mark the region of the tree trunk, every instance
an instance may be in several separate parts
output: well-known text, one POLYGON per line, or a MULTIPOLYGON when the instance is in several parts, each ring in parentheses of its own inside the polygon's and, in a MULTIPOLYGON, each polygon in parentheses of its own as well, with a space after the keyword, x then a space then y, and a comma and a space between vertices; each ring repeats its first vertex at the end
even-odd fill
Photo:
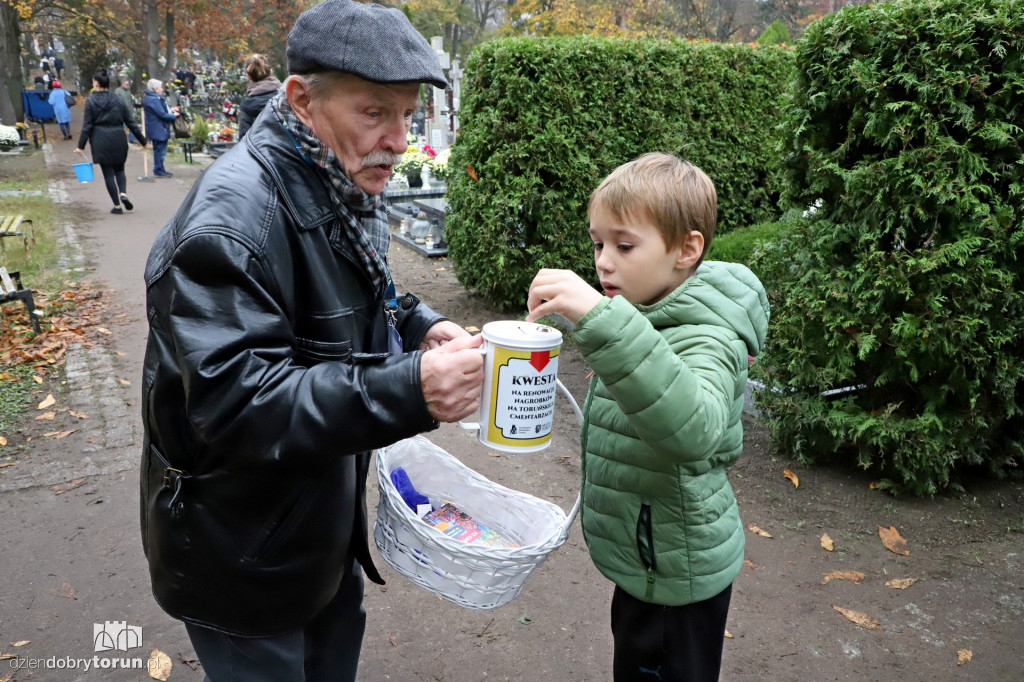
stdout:
POLYGON ((163 70, 159 63, 160 51, 159 11, 157 7, 157 0, 143 0, 143 31, 146 41, 146 62, 148 78, 161 78, 163 70))
POLYGON ((0 119, 6 125, 12 125, 17 121, 23 119, 24 114, 21 99, 20 86, 22 82, 19 54, 20 54, 18 16, 14 8, 6 2, 0 1, 0 119))
POLYGON ((167 71, 165 75, 168 79, 173 80, 173 75, 176 65, 175 28, 175 17, 173 9, 168 8, 166 15, 166 25, 165 29, 166 41, 166 67, 167 71))

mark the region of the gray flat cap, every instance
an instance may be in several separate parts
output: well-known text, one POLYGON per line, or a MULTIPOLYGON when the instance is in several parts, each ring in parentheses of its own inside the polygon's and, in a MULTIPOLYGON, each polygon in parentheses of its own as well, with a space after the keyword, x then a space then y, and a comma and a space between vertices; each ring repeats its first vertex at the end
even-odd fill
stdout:
POLYGON ((425 82, 440 88, 446 87, 447 82, 436 56, 426 39, 413 27, 402 11, 373 4, 362 4, 349 0, 327 0, 300 15, 288 37, 287 56, 289 73, 302 74, 325 70, 333 70, 351 73, 370 81, 382 83, 425 82))

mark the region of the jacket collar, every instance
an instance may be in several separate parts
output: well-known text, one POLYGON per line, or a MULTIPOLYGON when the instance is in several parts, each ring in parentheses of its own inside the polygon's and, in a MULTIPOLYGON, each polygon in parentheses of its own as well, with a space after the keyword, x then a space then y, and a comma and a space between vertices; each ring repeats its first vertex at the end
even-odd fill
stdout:
POLYGON ((272 179, 289 213, 294 215, 300 230, 319 229, 336 218, 321 170, 314 164, 308 161, 299 153, 287 132, 267 108, 261 113, 243 139, 246 149, 266 171, 272 179))

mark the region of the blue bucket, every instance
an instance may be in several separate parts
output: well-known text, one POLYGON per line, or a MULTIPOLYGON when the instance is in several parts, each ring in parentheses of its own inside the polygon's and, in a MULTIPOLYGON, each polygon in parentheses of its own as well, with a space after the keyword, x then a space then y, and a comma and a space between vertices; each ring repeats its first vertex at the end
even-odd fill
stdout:
POLYGON ((92 163, 85 163, 73 164, 73 168, 77 177, 80 182, 91 182, 94 178, 94 173, 92 163))

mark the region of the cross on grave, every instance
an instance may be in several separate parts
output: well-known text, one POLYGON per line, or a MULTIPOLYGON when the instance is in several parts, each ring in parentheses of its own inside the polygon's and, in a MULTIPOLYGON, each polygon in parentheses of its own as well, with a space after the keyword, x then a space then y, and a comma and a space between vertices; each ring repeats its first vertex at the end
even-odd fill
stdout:
MULTIPOLYGON (((434 87, 433 92, 434 109, 433 114, 433 123, 430 127, 429 143, 438 152, 448 147, 448 114, 446 90, 434 87)), ((450 66, 450 54, 444 51, 442 36, 435 36, 431 38, 431 45, 443 70, 448 70, 450 66)))
POLYGON ((464 74, 459 59, 453 59, 451 68, 448 73, 449 81, 451 84, 452 95, 451 104, 451 116, 453 120, 453 130, 457 131, 459 127, 459 123, 457 117, 460 110, 461 88, 461 80, 464 74))

